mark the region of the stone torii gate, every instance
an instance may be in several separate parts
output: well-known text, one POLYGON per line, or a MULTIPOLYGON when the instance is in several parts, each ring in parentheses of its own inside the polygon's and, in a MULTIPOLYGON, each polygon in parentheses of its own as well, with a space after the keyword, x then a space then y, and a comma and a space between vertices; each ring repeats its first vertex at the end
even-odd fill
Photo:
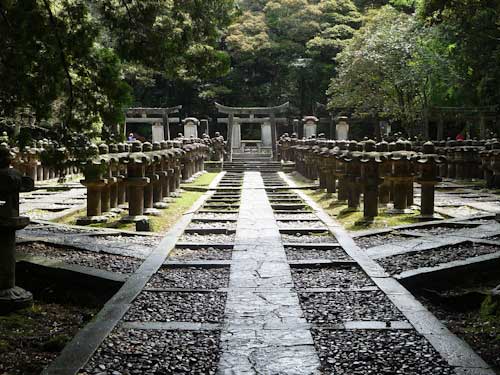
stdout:
POLYGON ((169 141, 171 139, 170 132, 170 122, 180 122, 180 118, 169 118, 169 114, 178 113, 182 108, 182 104, 174 107, 160 108, 130 108, 126 110, 125 129, 125 138, 127 134, 127 123, 150 123, 152 126, 153 141, 160 141, 165 139, 165 127, 166 129, 166 137, 169 141), (149 116, 156 116, 154 117, 147 117, 149 116))
MULTIPOLYGON (((276 115, 285 112, 289 109, 290 103, 288 102, 281 105, 273 107, 228 107, 218 103, 214 103, 217 109, 220 113, 228 115, 227 124, 227 140, 229 148, 229 161, 232 161, 233 145, 233 133, 235 124, 240 126, 241 122, 248 123, 259 123, 268 122, 270 126, 272 153, 273 159, 277 159, 277 124, 278 120, 276 115), (237 115, 247 115, 251 118, 240 119, 237 115), (258 116, 268 116, 265 118, 255 118, 256 114, 258 116)), ((241 140, 241 132, 239 132, 240 136, 240 142, 241 140)))

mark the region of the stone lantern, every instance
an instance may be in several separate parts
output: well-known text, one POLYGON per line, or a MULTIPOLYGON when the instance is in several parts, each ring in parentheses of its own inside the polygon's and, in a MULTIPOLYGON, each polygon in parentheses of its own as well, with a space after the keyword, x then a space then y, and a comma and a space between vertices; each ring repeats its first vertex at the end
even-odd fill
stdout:
POLYGON ((115 176, 117 179, 117 203, 119 208, 122 209, 126 208, 127 196, 126 178, 127 168, 123 161, 127 159, 128 153, 127 155, 128 150, 127 145, 123 143, 119 143, 117 146, 118 150, 117 156, 118 160, 117 171, 117 175, 115 176))
POLYGON ((119 181, 122 177, 120 175, 120 158, 118 150, 118 145, 112 143, 109 147, 109 174, 111 182, 109 182, 110 186, 110 208, 112 212, 118 212, 122 211, 118 208, 118 193, 119 181))
POLYGON ((99 149, 97 145, 92 144, 89 149, 89 159, 85 164, 83 170, 84 177, 85 179, 80 182, 87 188, 87 216, 77 220, 78 225, 87 225, 95 223, 107 222, 107 217, 102 215, 102 193, 104 188, 106 187, 107 181, 103 176, 106 171, 106 167, 103 163, 103 159, 99 157, 99 149))
POLYGON ((175 157, 173 167, 174 171, 173 180, 173 189, 171 189, 171 193, 176 193, 180 186, 182 178, 182 173, 181 175, 182 167, 182 161, 185 156, 186 151, 182 149, 182 142, 178 141, 173 141, 173 150, 175 157))
POLYGON ((165 196, 163 190, 166 185, 168 185, 167 180, 168 176, 166 164, 165 160, 167 157, 162 150, 162 146, 158 141, 153 144, 153 160, 155 167, 155 173, 158 177, 158 180, 154 183, 153 188, 153 196, 154 208, 159 209, 164 209, 169 206, 162 200, 165 196))
POLYGON ((13 155, 11 153, 9 147, 5 144, 0 144, 0 237, 2 241, 0 248, 0 313, 3 314, 31 306, 33 299, 32 294, 15 285, 16 281, 16 262, 15 257, 16 231, 24 228, 29 224, 30 218, 19 216, 19 193, 34 190, 34 181, 29 177, 23 177, 20 172, 10 167, 13 155))
POLYGON ((417 181, 421 184, 421 213, 420 218, 424 220, 432 220, 436 219, 434 212, 435 189, 435 185, 441 181, 441 179, 438 175, 438 166, 444 163, 445 159, 443 156, 436 154, 435 147, 432 142, 426 142, 423 146, 423 155, 418 156, 417 162, 420 167, 420 175, 417 181))
POLYGON ((492 149, 489 153, 490 164, 490 168, 493 174, 493 184, 495 188, 496 188, 500 187, 500 147, 498 147, 498 143, 494 143, 492 147, 492 149))
POLYGON ((379 167, 379 175, 383 180, 383 181, 379 188, 379 204, 382 206, 386 206, 390 202, 391 196, 391 184, 390 177, 392 172, 391 165, 387 157, 389 149, 389 145, 386 141, 382 141, 376 145, 376 150, 382 157, 383 163, 379 167))
POLYGON ((150 158, 142 152, 142 145, 140 141, 134 141, 132 144, 132 152, 129 154, 127 162, 127 175, 126 182, 128 190, 129 214, 128 216, 122 218, 121 221, 125 223, 142 221, 148 219, 144 214, 144 188, 150 183, 150 179, 146 175, 146 167, 150 162, 150 158))
POLYGON ((481 161, 481 165, 484 176, 486 183, 486 188, 494 188, 495 184, 494 183, 494 176, 492 168, 491 170, 490 152, 493 148, 495 144, 500 149, 500 143, 491 141, 489 141, 485 144, 485 148, 479 154, 481 161))
POLYGON ((356 210, 359 208, 361 189, 360 181, 361 175, 361 163, 360 158, 362 153, 358 151, 358 143, 355 141, 350 141, 348 148, 348 152, 343 155, 342 158, 343 161, 346 165, 346 175, 348 199, 348 208, 356 210))
POLYGON ((149 181, 144 187, 144 215, 153 215, 157 216, 160 214, 158 210, 154 208, 154 186, 159 183, 160 178, 156 173, 156 167, 155 156, 159 157, 159 155, 155 155, 152 151, 153 151, 153 145, 146 141, 143 145, 143 151, 149 159, 149 161, 146 165, 145 174, 149 181))
POLYGON ((338 186, 337 184, 338 190, 337 197, 338 201, 346 201, 348 198, 348 186, 346 176, 346 164, 343 159, 344 154, 347 152, 347 143, 344 141, 337 141, 338 150, 335 152, 336 166, 335 174, 338 179, 338 186))
POLYGON ((410 213, 412 211, 408 209, 408 196, 410 193, 409 191, 410 185, 413 192, 413 181, 412 164, 416 157, 414 153, 405 150, 405 146, 404 141, 400 140, 395 144, 396 150, 389 155, 389 159, 392 163, 392 171, 390 179, 393 184, 393 194, 394 208, 387 212, 394 214, 410 213))
POLYGON ((108 154, 109 154, 109 147, 105 144, 98 145, 99 149, 100 160, 105 170, 103 170, 106 183, 101 190, 101 212, 104 213, 109 212, 111 208, 111 191, 112 185, 116 185, 116 179, 112 175, 110 164, 111 164, 108 154))
POLYGON ((364 219, 371 219, 378 216, 379 186, 383 181, 380 177, 379 166, 383 163, 386 156, 380 153, 375 151, 376 147, 376 142, 369 140, 364 143, 364 151, 361 155, 360 159, 361 165, 361 178, 363 189, 363 201, 364 219))
POLYGON ((168 142, 164 141, 160 143, 162 158, 162 168, 163 174, 159 176, 162 186, 162 200, 166 203, 170 194, 171 180, 173 180, 173 162, 174 156, 172 152, 169 148, 168 142))

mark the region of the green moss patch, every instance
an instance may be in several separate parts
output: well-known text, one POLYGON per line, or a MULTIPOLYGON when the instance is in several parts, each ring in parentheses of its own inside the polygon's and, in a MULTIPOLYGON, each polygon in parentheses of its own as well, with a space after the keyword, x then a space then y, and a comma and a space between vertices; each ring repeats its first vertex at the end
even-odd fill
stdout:
POLYGON ((306 190, 305 192, 317 203, 332 217, 339 221, 348 231, 356 231, 374 229, 393 227, 401 225, 405 225, 419 222, 417 217, 420 213, 416 212, 411 214, 393 215, 387 214, 387 209, 379 209, 379 216, 371 220, 367 221, 363 218, 363 214, 362 210, 352 210, 345 203, 337 201, 337 195, 324 192, 320 190, 306 190))
POLYGON ((86 308, 80 306, 66 305, 36 301, 33 307, 0 317, 0 374, 23 374, 27 375, 38 374, 49 364, 53 361, 75 334, 87 323, 92 319, 97 310, 86 308))

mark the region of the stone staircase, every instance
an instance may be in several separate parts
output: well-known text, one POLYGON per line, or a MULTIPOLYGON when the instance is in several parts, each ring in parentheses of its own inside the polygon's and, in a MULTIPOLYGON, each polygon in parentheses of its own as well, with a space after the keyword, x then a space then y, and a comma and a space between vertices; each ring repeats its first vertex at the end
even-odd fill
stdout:
POLYGON ((277 172, 281 170, 281 163, 277 161, 273 161, 270 157, 265 155, 240 154, 233 154, 233 158, 232 162, 224 162, 223 169, 229 172, 243 172, 247 171, 268 172, 277 172))

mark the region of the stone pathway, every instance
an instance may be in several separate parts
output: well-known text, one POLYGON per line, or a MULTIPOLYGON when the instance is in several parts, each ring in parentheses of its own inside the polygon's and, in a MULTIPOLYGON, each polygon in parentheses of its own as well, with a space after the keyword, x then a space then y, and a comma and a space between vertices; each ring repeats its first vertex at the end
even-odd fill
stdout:
POLYGON ((221 339, 222 356, 218 374, 293 374, 302 375, 319 373, 319 359, 315 351, 309 325, 303 316, 297 294, 293 289, 293 281, 278 227, 264 187, 263 181, 259 172, 245 172, 241 205, 231 266, 231 272, 226 309, 225 324, 221 339))
MULTIPOLYGON (((104 307, 96 318, 73 339, 60 356, 43 374, 127 375, 132 374, 261 374, 265 375, 308 374, 362 375, 367 374, 443 375, 454 374, 492 374, 487 365, 465 344, 453 335, 404 288, 379 265, 369 239, 363 249, 358 247, 351 236, 305 195, 275 173, 228 173, 210 189, 172 229, 158 245, 157 238, 138 238, 120 248, 116 233, 79 233, 69 226, 64 239, 56 239, 66 246, 73 244, 97 251, 103 247, 111 247, 114 254, 135 255, 142 263, 126 264, 129 274, 120 290, 104 307)), ((41 223, 22 232, 21 236, 32 240, 53 236, 52 229, 41 223)), ((83 266, 94 263, 113 273, 123 258, 97 259, 91 258, 83 266)), ((480 224, 490 236, 498 230, 495 224, 488 221, 480 224)), ((415 241, 426 237, 415 233, 393 233, 394 238, 411 235, 415 241)), ((380 246, 386 246, 387 238, 380 238, 380 246)), ((449 245, 454 236, 443 236, 449 245)), ((397 254, 387 249, 387 256, 397 254)), ((80 261, 76 254, 71 260, 80 261)), ((466 237, 467 231, 457 233, 466 237)))
POLYGON ((49 185, 44 185, 31 192, 20 194, 20 214, 29 216, 33 220, 37 219, 46 220, 53 220, 67 215, 82 209, 86 207, 86 188, 79 183, 73 182, 62 184, 53 183, 49 185))

